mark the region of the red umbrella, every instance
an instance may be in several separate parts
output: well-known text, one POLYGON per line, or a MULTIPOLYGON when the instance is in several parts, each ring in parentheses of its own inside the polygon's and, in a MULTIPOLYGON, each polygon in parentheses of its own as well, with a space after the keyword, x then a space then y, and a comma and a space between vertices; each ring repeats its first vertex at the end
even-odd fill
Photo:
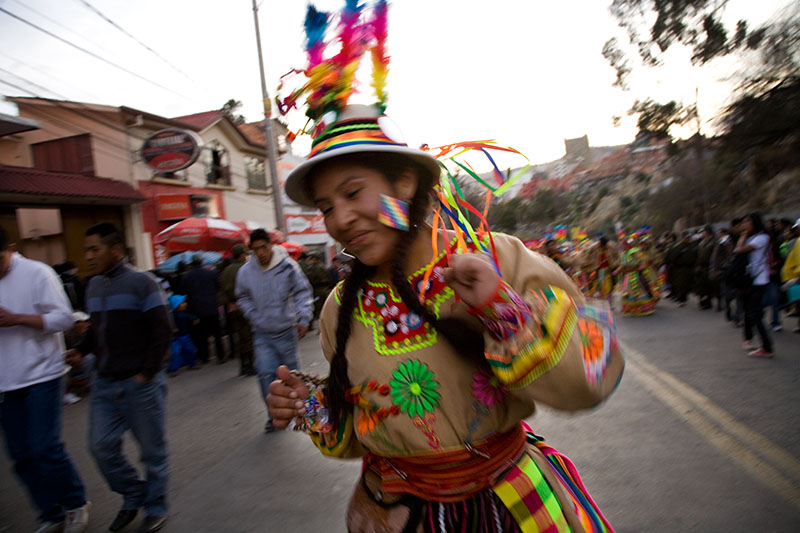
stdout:
MULTIPOLYGON (((265 228, 265 225, 252 221, 236 221, 231 223, 246 231, 249 237, 249 233, 256 229, 265 228)), ((282 232, 278 230, 268 231, 271 244, 280 244, 286 241, 282 232)))
POLYGON ((295 260, 297 260, 302 252, 306 251, 306 247, 302 244, 290 241, 286 241, 279 244, 286 249, 290 256, 295 260))
POLYGON ((174 252, 201 250, 225 252, 230 250, 236 244, 246 242, 247 232, 227 220, 207 218, 190 217, 170 226, 156 235, 154 242, 165 246, 169 251, 174 252))

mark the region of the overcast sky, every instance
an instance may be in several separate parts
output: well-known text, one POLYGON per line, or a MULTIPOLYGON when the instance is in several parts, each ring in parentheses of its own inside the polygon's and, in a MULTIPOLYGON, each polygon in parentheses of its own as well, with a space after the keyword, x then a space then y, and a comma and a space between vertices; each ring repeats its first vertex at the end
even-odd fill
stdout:
MULTIPOLYGON (((626 38, 606 10, 610 0, 481 0, 394 0, 389 14, 389 52, 392 57, 388 83, 389 103, 387 112, 403 131, 410 145, 436 145, 465 140, 492 139, 520 150, 536 163, 559 158, 564 153, 563 139, 587 134, 593 146, 630 143, 636 133, 634 118, 627 118, 616 128, 611 117, 628 109, 635 98, 675 99, 692 104, 697 88, 704 131, 712 132, 710 121, 730 96, 730 82, 724 79, 736 68, 726 59, 707 69, 691 68, 686 51, 674 49, 667 67, 634 75, 630 93, 611 87, 615 75, 600 53, 608 37, 626 38)), ((84 53, 0 12, 0 67, 25 79, 0 71, 0 94, 31 95, 114 105, 124 105, 170 117, 218 108, 231 97, 244 103, 240 111, 250 121, 263 118, 251 0, 86 0, 94 7, 168 61, 171 66, 100 17, 81 0, 0 0, 1 7, 140 76, 136 77, 84 53), (26 88, 26 92, 9 86, 7 82, 26 88)), ((274 98, 279 77, 293 67, 304 67, 302 24, 307 3, 301 0, 263 0, 259 7, 268 89, 274 98)), ((730 0, 726 15, 730 21, 744 16, 756 25, 790 2, 783 0, 730 0)), ((339 10, 344 0, 320 0, 315 3, 322 10, 339 10)), ((367 76, 355 102, 373 101, 367 76)), ((500 166, 520 166, 522 160, 500 158, 500 166)), ((304 120, 299 112, 289 123, 299 128, 304 120)), ((305 152, 308 143, 297 142, 295 152, 305 152)), ((0 104, 0 112, 16 113, 8 104, 0 104)))

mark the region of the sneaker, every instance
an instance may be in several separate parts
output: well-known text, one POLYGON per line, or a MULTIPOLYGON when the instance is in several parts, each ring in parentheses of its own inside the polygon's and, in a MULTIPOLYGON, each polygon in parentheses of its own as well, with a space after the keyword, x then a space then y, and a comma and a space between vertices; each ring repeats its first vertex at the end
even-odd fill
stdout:
POLYGON ((757 349, 752 351, 748 353, 748 356, 753 357, 765 358, 769 358, 773 357, 773 353, 765 350, 764 348, 759 348, 757 349))
POLYGON ((92 506, 92 502, 86 501, 83 506, 71 510, 67 510, 64 525, 64 533, 82 533, 86 531, 88 527, 89 516, 89 512, 92 506))
POLYGON ((138 509, 121 509, 117 514, 114 520, 109 527, 109 531, 115 532, 122 529, 134 520, 138 512, 138 509))
POLYGON ((168 516, 146 516, 142 522, 137 532, 140 533, 153 533, 160 530, 164 526, 168 516))
POLYGON ((59 522, 45 522, 41 523, 39 528, 34 533, 60 533, 64 531, 64 521, 59 522))
POLYGON ((66 405, 71 405, 81 401, 82 398, 71 392, 68 392, 63 395, 63 403, 66 405))
POLYGON ((752 351, 756 349, 756 347, 751 341, 747 340, 745 340, 742 345, 742 348, 747 351, 752 351))
POLYGON ((783 330, 782 326, 781 324, 777 324, 772 327, 773 332, 779 332, 783 330))

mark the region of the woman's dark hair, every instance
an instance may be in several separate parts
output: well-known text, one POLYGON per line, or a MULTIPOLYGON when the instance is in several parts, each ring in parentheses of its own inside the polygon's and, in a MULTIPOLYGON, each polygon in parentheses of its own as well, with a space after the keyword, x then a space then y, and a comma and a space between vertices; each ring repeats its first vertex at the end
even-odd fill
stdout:
MULTIPOLYGON (((342 156, 334 161, 356 164, 380 172, 390 181, 394 181, 401 172, 409 168, 417 169, 419 179, 416 192, 409 205, 409 230, 404 233, 398 244, 391 269, 392 284, 407 307, 419 315, 447 339, 459 354, 477 361, 483 360, 484 344, 482 334, 458 318, 438 318, 420 303, 418 296, 408 280, 405 271, 408 261, 408 252, 428 212, 430 193, 434 181, 427 171, 412 160, 401 155, 382 153, 361 153, 342 156)), ((365 265, 357 259, 353 263, 352 271, 345 281, 342 289, 336 327, 336 348, 332 359, 326 394, 332 424, 337 425, 341 416, 348 408, 345 393, 352 387, 348 375, 348 365, 345 353, 351 330, 352 317, 361 286, 375 271, 375 267, 365 265)))
POLYGON ((766 231, 761 215, 757 212, 752 212, 745 216, 749 218, 752 224, 754 234, 763 233, 766 231))

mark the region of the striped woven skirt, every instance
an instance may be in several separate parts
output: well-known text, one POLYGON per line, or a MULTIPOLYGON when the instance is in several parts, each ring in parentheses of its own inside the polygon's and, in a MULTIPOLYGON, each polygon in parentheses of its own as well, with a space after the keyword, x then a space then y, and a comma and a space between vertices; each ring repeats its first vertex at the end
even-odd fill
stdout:
POLYGON ((371 507, 364 495, 368 493, 364 483, 360 484, 348 513, 348 530, 352 532, 369 531, 444 533, 464 532, 487 533, 515 532, 530 533, 557 533, 576 532, 599 533, 613 532, 613 528, 604 517, 584 486, 576 469, 568 458, 546 444, 523 422, 528 441, 527 450, 496 484, 464 500, 440 502, 409 495, 397 502, 402 510, 381 504, 382 511, 371 507))

